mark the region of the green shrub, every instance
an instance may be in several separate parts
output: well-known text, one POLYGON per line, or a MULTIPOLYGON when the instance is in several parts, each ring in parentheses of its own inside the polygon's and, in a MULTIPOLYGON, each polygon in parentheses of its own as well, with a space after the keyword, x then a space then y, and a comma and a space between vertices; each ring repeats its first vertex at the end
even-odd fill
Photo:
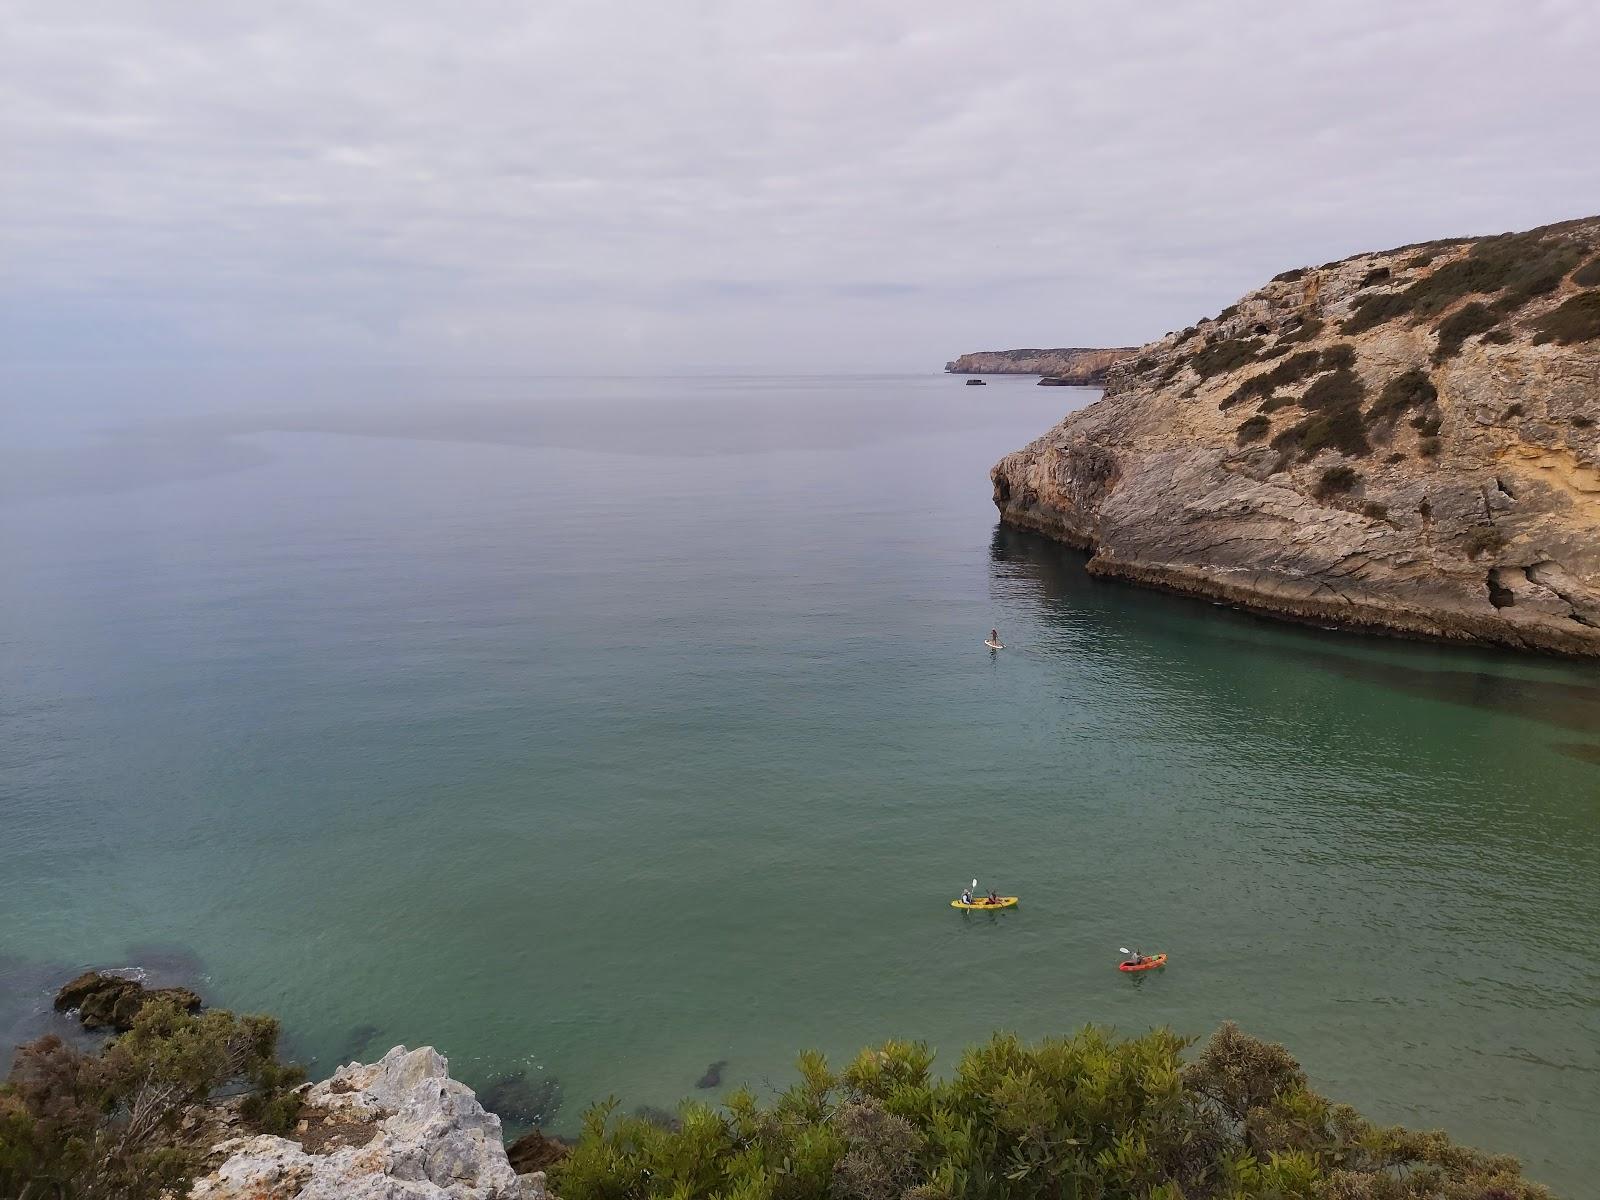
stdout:
POLYGON ((1503 328, 1495 328, 1483 334, 1480 339, 1481 343, 1487 345, 1491 344, 1500 345, 1510 344, 1515 340, 1513 335, 1510 331, 1503 328))
POLYGON ((1361 511, 1363 515, 1376 520, 1386 520, 1388 516, 1388 506, 1380 502, 1369 501, 1362 504, 1361 511))
POLYGON ((1271 420, 1266 416, 1258 413, 1246 419, 1239 427, 1236 437, 1238 444, 1242 445, 1258 441, 1265 437, 1271 426, 1271 420))
POLYGON ((1573 281, 1581 287, 1589 287, 1600 286, 1600 256, 1597 256, 1581 267, 1572 275, 1573 281))
POLYGON ((1372 296, 1365 298, 1342 326, 1347 333, 1358 333, 1405 315, 1421 321, 1440 314, 1470 294, 1493 295, 1505 290, 1507 304, 1512 310, 1537 295, 1553 290, 1582 253, 1572 242, 1543 231, 1481 239, 1465 253, 1399 292, 1372 296))
POLYGON ((1428 374, 1419 368, 1412 368, 1388 381, 1368 411, 1367 416, 1368 421, 1393 421, 1406 411, 1431 404, 1437 399, 1437 391, 1428 374))
POLYGON ((1284 1048, 1249 1037, 1230 1024, 1222 1027, 1188 1066, 1181 1060, 1187 1041, 1163 1029, 1122 1041, 1094 1028, 1030 1046, 1005 1033, 965 1052, 947 1081, 931 1075, 931 1054, 919 1043, 893 1043, 862 1053, 846 1071, 834 1074, 819 1054, 802 1055, 799 1082, 764 1107, 747 1090, 733 1094, 722 1110, 687 1104, 673 1130, 615 1114, 615 1104, 590 1110, 572 1152, 550 1168, 552 1189, 566 1200, 652 1200, 657 1197, 714 1197, 736 1200, 1085 1200, 1209 1198, 1232 1200, 1423 1200, 1549 1200, 1544 1189, 1521 1178, 1514 1161, 1455 1145, 1442 1135, 1379 1127, 1310 1091, 1305 1073, 1284 1048), (1394 1188, 1407 1177, 1425 1181, 1427 1191, 1394 1188))
POLYGON ((1265 414, 1269 414, 1282 408, 1294 406, 1297 402, 1294 398, 1274 395, 1267 398, 1259 405, 1258 412, 1265 414))
POLYGON ((1441 429, 1442 421, 1436 409, 1427 409, 1413 418, 1410 423, 1424 437, 1436 437, 1441 429))
POLYGON ((1214 320, 1219 323, 1224 322, 1237 314, 1239 310, 1239 304, 1234 304, 1226 307, 1220 311, 1214 320))
POLYGON ((1348 492, 1354 489, 1360 481, 1360 474, 1349 466, 1341 465, 1324 469, 1314 490, 1314 494, 1321 499, 1348 492))
POLYGON ((1319 372, 1353 366, 1355 359, 1353 348, 1346 342, 1319 351, 1315 350, 1298 352, 1270 369, 1248 379, 1221 401, 1219 407, 1225 410, 1257 396, 1270 396, 1277 388, 1297 384, 1319 372))
POLYGON ((1534 344, 1542 344, 1553 341, 1561 344, 1571 344, 1600 339, 1600 290, 1589 290, 1575 295, 1534 323, 1535 335, 1534 344))
POLYGON ((1419 440, 1418 454, 1424 457, 1435 457, 1440 453, 1441 447, 1440 439, 1436 436, 1425 436, 1419 440))
POLYGON ((1310 268, 1306 267, 1300 267, 1282 272, 1272 278, 1272 282, 1294 282, 1300 280, 1309 272, 1310 268))
POLYGON ((1347 367, 1341 367, 1315 379, 1300 399, 1301 407, 1314 410, 1323 410, 1359 406, 1365 395, 1365 389, 1358 376, 1347 367))
POLYGON ((1371 451, 1359 406, 1352 404, 1315 412, 1272 439, 1272 447, 1286 453, 1296 452, 1302 461, 1308 461, 1324 449, 1334 449, 1350 457, 1363 457, 1371 451))
POLYGON ((1457 354, 1466 338, 1492 330, 1498 325, 1499 319, 1488 307, 1479 302, 1474 301, 1463 306, 1442 321, 1437 328, 1438 342, 1432 358, 1436 365, 1457 354))
POLYGON ((1221 339, 1205 347, 1192 358, 1191 364, 1203 380, 1237 369, 1251 361, 1263 343, 1258 339, 1221 339))
POLYGON ((188 1108, 205 1102, 221 1088, 246 1090, 242 1113, 260 1131, 280 1132, 293 1125, 300 1103, 292 1089, 304 1078, 300 1071, 276 1062, 277 1022, 262 1016, 237 1017, 219 1009, 192 1015, 169 998, 146 1001, 129 1030, 95 1056, 75 1049, 51 1034, 19 1049, 9 1076, 0 1089, 0 1196, 47 1196, 73 1200, 153 1200, 164 1193, 184 1195, 199 1165, 199 1154, 182 1136, 180 1122, 188 1108))
POLYGON ((1408 261, 1406 265, 1409 269, 1420 269, 1429 266, 1434 260, 1434 254, 1418 254, 1408 261))

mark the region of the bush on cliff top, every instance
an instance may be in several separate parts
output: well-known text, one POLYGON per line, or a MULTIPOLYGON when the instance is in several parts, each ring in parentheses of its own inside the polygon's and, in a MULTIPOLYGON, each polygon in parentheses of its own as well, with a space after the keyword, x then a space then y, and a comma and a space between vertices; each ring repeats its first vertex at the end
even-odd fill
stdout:
POLYGON ((1441 363, 1458 353, 1467 338, 1488 332, 1498 326, 1499 318, 1491 309, 1479 302, 1474 301, 1465 305, 1444 319, 1437 328, 1438 342, 1432 359, 1436 363, 1441 363))
POLYGON ((1445 264, 1401 291, 1372 295, 1363 300, 1341 327, 1348 334, 1361 333, 1393 319, 1408 316, 1421 321, 1439 314, 1467 295, 1505 293, 1501 303, 1502 311, 1513 311, 1534 297, 1554 290, 1582 256, 1582 249, 1563 237, 1537 232, 1480 239, 1466 254, 1445 264))
POLYGON ((1600 290, 1580 292, 1535 322, 1534 344, 1541 344, 1554 341, 1560 344, 1570 344, 1600 339, 1600 290))
POLYGON ((932 1075, 933 1053, 922 1043, 893 1042, 863 1053, 838 1073, 816 1052, 800 1056, 800 1081, 766 1106, 746 1090, 733 1094, 722 1109, 686 1104, 674 1129, 614 1114, 614 1103, 589 1111, 578 1144, 552 1171, 553 1189, 567 1200, 653 1200, 657 1197, 717 1197, 746 1200, 1298 1200, 1545 1200, 1546 1190, 1521 1178, 1516 1161, 1457 1146, 1441 1134, 1380 1127, 1309 1090, 1305 1074, 1285 1050, 1224 1025, 1190 1065, 1181 1060, 1187 1041, 1163 1030, 1121 1041, 1096 1028, 1029 1046, 1007 1033, 967 1051, 947 1081, 932 1075))
POLYGON ((66 1200, 150 1200, 163 1194, 184 1195, 199 1166, 200 1148, 186 1142, 179 1125, 188 1107, 204 1103, 221 1088, 245 1088, 242 1115, 259 1129, 276 1132, 292 1125, 300 1104, 291 1089, 304 1078, 298 1070, 276 1062, 277 1023, 269 1018, 212 1010, 195 1016, 170 999, 157 998, 145 1004, 128 1031, 96 1055, 81 1052, 51 1035, 19 1048, 8 1079, 0 1087, 0 1196, 66 1200))

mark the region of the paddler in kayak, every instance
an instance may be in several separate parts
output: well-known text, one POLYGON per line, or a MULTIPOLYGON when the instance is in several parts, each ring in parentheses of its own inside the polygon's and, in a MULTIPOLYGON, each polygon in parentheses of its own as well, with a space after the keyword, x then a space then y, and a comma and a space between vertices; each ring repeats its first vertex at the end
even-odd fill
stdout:
POLYGON ((990 905, 1000 905, 1001 899, 996 890, 991 887, 984 902, 990 905))
POLYGON ((1124 961, 1123 965, 1130 966, 1141 966, 1150 961, 1147 957, 1136 951, 1132 951, 1130 957, 1124 961))

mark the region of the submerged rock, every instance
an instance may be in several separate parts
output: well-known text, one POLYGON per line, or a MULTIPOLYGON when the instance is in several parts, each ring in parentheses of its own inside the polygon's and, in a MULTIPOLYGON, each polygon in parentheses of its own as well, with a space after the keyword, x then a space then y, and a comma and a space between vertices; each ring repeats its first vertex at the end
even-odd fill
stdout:
POLYGON ((528 1079, 526 1071, 518 1070, 494 1079, 480 1090, 479 1097, 484 1107, 515 1126, 539 1126, 549 1123, 561 1106, 560 1083, 552 1077, 542 1078, 535 1082, 528 1079))
POLYGON ((224 1141, 213 1149, 220 1162, 192 1186, 191 1200, 514 1200, 543 1193, 543 1180, 519 1180, 508 1159, 498 1118, 480 1105, 470 1089, 449 1077, 447 1061, 429 1046, 410 1051, 396 1046, 376 1065, 351 1064, 306 1092, 304 1115, 292 1138, 265 1135, 224 1141))
POLYGON ((1285 273, 1212 318, 1149 345, 1111 369, 1105 396, 992 468, 994 499, 1003 520, 1089 550, 1091 573, 1189 593, 1274 615, 1326 624, 1600 656, 1600 286, 1600 217, 1521 234, 1411 246, 1285 273))
POLYGON ((202 1002, 198 994, 185 987, 146 988, 140 981, 105 972, 88 971, 61 987, 55 996, 54 1007, 58 1012, 76 1011, 83 1026, 90 1029, 108 1028, 121 1032, 129 1030, 146 1003, 161 999, 175 1001, 184 1011, 193 1012, 200 1010, 202 1002))
POLYGON ((719 1060, 710 1064, 705 1072, 696 1082, 695 1086, 699 1089, 708 1089, 715 1088, 721 1085, 723 1071, 727 1064, 726 1060, 719 1060))

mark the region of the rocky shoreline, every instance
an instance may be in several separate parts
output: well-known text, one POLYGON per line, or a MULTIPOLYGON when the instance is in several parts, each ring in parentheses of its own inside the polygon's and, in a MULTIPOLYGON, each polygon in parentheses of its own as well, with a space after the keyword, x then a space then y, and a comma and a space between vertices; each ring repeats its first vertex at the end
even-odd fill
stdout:
POLYGON ((1104 397, 997 464, 990 475, 1001 519, 1089 551, 1091 573, 1205 598, 1279 617, 1357 629, 1600 657, 1600 217, 1519 234, 1409 246, 1284 273, 1219 314, 1146 346, 1111 369, 1104 397))

